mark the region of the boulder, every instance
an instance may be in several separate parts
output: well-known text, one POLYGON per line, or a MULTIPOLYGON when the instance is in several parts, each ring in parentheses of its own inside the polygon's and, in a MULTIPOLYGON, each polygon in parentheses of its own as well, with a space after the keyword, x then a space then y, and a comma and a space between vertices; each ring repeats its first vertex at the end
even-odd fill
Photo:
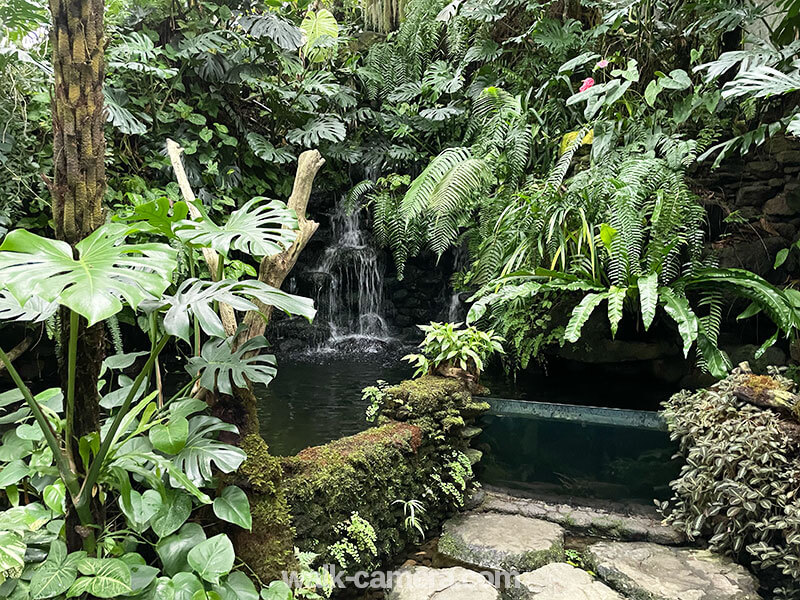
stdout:
POLYGON ((500 596, 498 591, 480 574, 461 567, 456 567, 444 569, 437 569, 416 566, 399 570, 395 575, 391 591, 387 594, 387 600, 455 600, 499 600, 500 596))
POLYGON ((744 568, 725 558, 704 550, 660 546, 645 542, 600 542, 587 548, 587 558, 597 575, 609 585, 632 600, 759 600, 756 579, 744 568))
POLYGON ((517 515, 490 513, 477 513, 458 516, 446 522, 438 546, 439 555, 450 561, 482 569, 530 571, 563 558, 564 529, 559 525, 542 520, 517 515))
POLYGON ((585 571, 565 563, 551 563, 532 572, 524 573, 515 578, 514 586, 509 590, 511 596, 517 600, 625 600, 622 596, 601 582, 596 580, 585 571))

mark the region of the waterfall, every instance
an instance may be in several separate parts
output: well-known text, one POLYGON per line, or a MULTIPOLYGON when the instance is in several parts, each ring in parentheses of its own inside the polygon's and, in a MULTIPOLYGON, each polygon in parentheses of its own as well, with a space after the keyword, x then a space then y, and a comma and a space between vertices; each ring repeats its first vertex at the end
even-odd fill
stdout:
POLYGON ((390 331, 384 317, 384 289, 383 266, 377 251, 362 228, 361 210, 348 211, 341 201, 331 217, 332 243, 326 248, 318 265, 312 272, 316 281, 317 303, 320 313, 317 318, 327 324, 330 336, 321 349, 325 350, 340 349, 344 346, 361 351, 377 349, 375 342, 383 342, 391 339, 390 331))

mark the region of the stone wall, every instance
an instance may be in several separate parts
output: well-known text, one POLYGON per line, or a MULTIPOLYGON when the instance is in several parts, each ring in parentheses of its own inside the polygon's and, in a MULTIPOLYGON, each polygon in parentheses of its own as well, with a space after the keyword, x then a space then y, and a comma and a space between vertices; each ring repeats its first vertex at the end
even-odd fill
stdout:
POLYGON ((735 156, 727 158, 717 170, 700 172, 693 178, 708 209, 711 239, 722 266, 747 268, 777 283, 798 267, 797 256, 792 256, 777 273, 773 269, 775 257, 779 250, 797 241, 800 233, 800 142, 780 136, 768 141, 761 147, 743 157, 735 156))
POLYGON ((413 500, 420 501, 425 512, 417 511, 420 524, 426 531, 435 529, 448 516, 463 505, 472 475, 471 466, 480 456, 477 451, 469 449, 470 440, 480 431, 471 424, 489 405, 474 399, 459 380, 427 376, 388 389, 384 395, 378 425, 358 434, 304 450, 297 455, 283 459, 284 487, 296 534, 294 544, 301 549, 321 553, 323 563, 335 563, 349 571, 377 566, 391 559, 408 544, 419 538, 419 532, 406 522, 404 503, 413 500))

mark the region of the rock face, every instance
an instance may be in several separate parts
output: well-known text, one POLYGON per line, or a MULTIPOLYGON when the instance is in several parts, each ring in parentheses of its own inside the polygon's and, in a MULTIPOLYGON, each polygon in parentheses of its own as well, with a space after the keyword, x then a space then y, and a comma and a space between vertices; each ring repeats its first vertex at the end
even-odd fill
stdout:
POLYGON ((587 556, 598 576, 611 586, 632 600, 758 600, 757 585, 754 578, 742 567, 724 558, 702 550, 666 547, 644 542, 601 542, 587 548, 587 556))
POLYGON ((483 576, 473 571, 459 567, 444 569, 433 569, 426 567, 413 567, 400 570, 388 595, 386 600, 499 600, 500 596, 498 590, 491 585, 483 576))
POLYGON ((532 572, 525 573, 519 576, 510 592, 513 597, 520 600, 624 600, 624 598, 601 582, 594 579, 587 572, 565 563, 551 563, 532 572))
POLYGON ((517 515, 489 513, 477 513, 456 517, 445 523, 438 547, 439 553, 449 560, 483 569, 494 569, 531 571, 551 562, 561 560, 563 556, 564 529, 559 525, 549 522, 517 515))

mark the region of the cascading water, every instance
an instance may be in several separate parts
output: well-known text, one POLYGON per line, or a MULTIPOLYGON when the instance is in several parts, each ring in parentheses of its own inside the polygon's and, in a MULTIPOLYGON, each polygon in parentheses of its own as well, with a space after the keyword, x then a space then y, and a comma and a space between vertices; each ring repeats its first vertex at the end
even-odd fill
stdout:
POLYGON ((331 218, 332 232, 332 244, 326 248, 319 264, 311 273, 317 281, 317 305, 320 312, 317 319, 326 323, 329 330, 329 337, 321 349, 351 349, 364 351, 378 348, 377 342, 385 342, 393 339, 384 317, 383 266, 377 251, 362 228, 360 210, 348 211, 344 206, 344 202, 340 202, 331 218))

